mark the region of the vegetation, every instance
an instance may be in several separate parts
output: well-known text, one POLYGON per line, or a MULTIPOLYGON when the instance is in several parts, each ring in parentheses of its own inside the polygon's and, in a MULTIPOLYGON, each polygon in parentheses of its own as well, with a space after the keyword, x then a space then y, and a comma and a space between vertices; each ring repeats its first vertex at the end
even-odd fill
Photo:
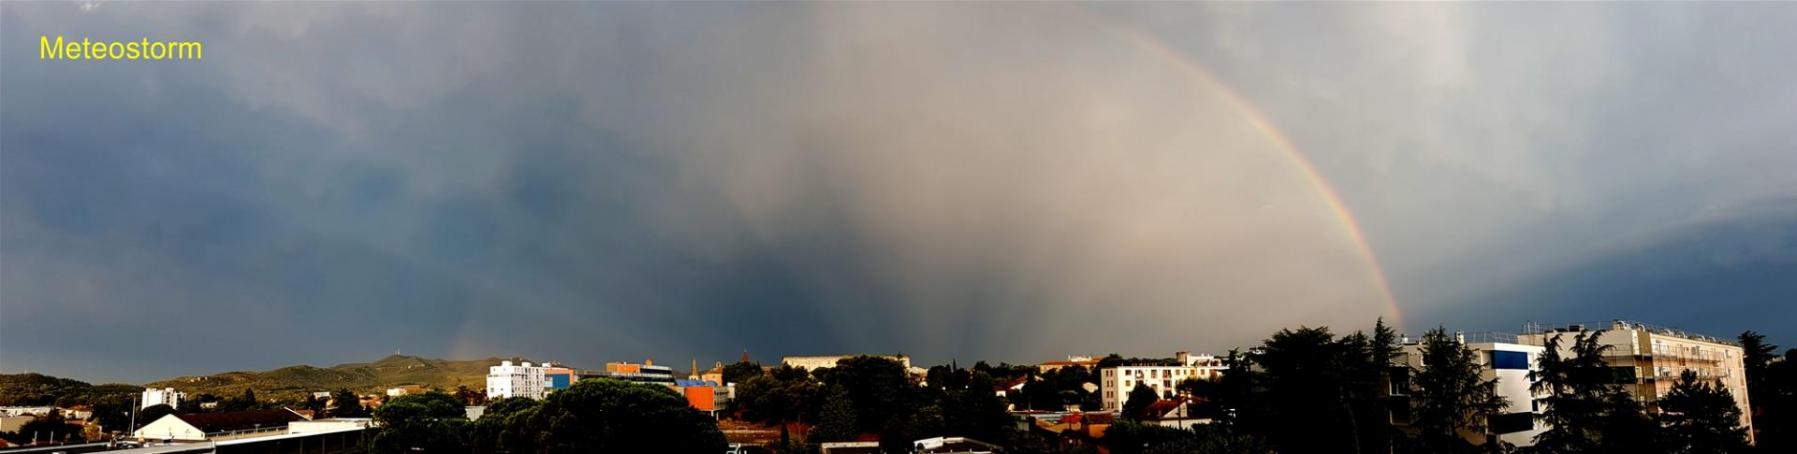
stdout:
POLYGON ((261 372, 229 372, 211 375, 181 377, 149 383, 144 386, 156 388, 171 387, 191 395, 212 394, 223 396, 236 396, 252 388, 264 398, 298 403, 313 392, 340 389, 368 392, 404 385, 416 385, 449 391, 459 386, 482 387, 489 367, 499 362, 499 357, 465 361, 433 359, 401 355, 392 355, 374 362, 344 364, 323 368, 304 365, 292 366, 261 372))
POLYGON ((1752 407, 1756 446, 1762 452, 1797 452, 1797 349, 1786 350, 1782 357, 1775 354, 1779 346, 1765 342, 1764 336, 1748 330, 1739 336, 1739 340, 1745 351, 1745 364, 1749 401, 1752 407))
POLYGON ((1480 377, 1481 366, 1477 354, 1460 341, 1438 328, 1425 333, 1419 353, 1425 366, 1413 372, 1414 427, 1418 430, 1417 445, 1421 451, 1438 453, 1479 452, 1478 447, 1468 442, 1462 433, 1485 434, 1487 420, 1499 413, 1507 404, 1496 392, 1496 379, 1485 380, 1480 377))
POLYGON ((370 449, 376 452, 448 452, 467 451, 470 443, 470 423, 467 419, 463 406, 453 395, 436 392, 397 397, 381 406, 373 415, 382 424, 370 444, 370 449))
POLYGON ((1131 390, 1120 411, 1120 417, 1131 420, 1136 420, 1153 417, 1146 410, 1160 400, 1160 396, 1146 384, 1138 382, 1131 390))
POLYGON ((738 387, 738 408, 744 420, 781 425, 783 452, 810 450, 819 443, 877 436, 890 452, 909 452, 911 440, 936 436, 962 436, 1011 446, 1029 441, 1018 431, 1006 410, 1007 402, 993 394, 998 381, 991 374, 1027 378, 1036 371, 1033 367, 977 364, 972 370, 939 366, 930 370, 923 385, 913 382, 901 364, 884 358, 865 356, 843 359, 835 366, 810 372, 785 366, 745 380, 738 387), (796 440, 787 428, 793 422, 814 423, 804 440, 796 440))
POLYGON ((1735 404, 1734 398, 1726 388, 1698 381, 1695 371, 1685 370, 1670 391, 1660 399, 1661 419, 1668 432, 1662 441, 1670 444, 1670 452, 1697 454, 1715 454, 1744 452, 1748 446, 1746 429, 1740 426, 1741 411, 1735 404))
POLYGON ((688 407, 684 398, 663 386, 604 379, 587 379, 555 392, 541 402, 521 398, 503 399, 493 402, 478 422, 467 421, 460 400, 446 392, 401 396, 381 406, 374 415, 383 423, 369 449, 376 453, 421 452, 545 453, 578 452, 722 452, 726 446, 722 433, 708 416, 688 407))
POLYGON ((52 413, 34 419, 25 423, 15 432, 0 433, 0 438, 16 444, 26 444, 34 442, 75 443, 85 442, 81 426, 68 424, 59 412, 52 413))
POLYGON ((34 373, 0 374, 0 406, 68 406, 80 404, 90 404, 120 397, 128 400, 142 391, 143 387, 125 384, 111 384, 93 385, 77 380, 55 377, 34 373))
POLYGON ((1270 445, 1258 437, 1237 432, 1227 425, 1196 426, 1185 429, 1165 427, 1126 421, 1111 426, 1106 432, 1105 443, 1113 454, 1269 454, 1275 452, 1270 445))

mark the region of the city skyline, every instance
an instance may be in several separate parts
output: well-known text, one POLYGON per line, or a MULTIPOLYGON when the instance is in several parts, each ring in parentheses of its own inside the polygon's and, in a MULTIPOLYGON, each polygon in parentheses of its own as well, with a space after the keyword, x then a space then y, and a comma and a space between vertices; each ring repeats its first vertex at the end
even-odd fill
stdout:
POLYGON ((138 383, 184 375, 369 361, 394 351, 453 360, 523 355, 590 366, 614 360, 731 361, 746 349, 762 360, 802 354, 907 353, 924 365, 973 360, 1039 362, 1070 354, 1224 352, 1286 327, 1328 326, 1338 333, 1369 329, 1382 316, 1415 337, 1427 329, 1517 332, 1524 323, 1635 320, 1723 337, 1754 329, 1781 346, 1797 338, 1797 98, 1797 58, 1777 44, 1797 41, 1795 4, 1122 4, 1015 5, 807 4, 749 5, 583 4, 506 8, 491 4, 5 3, 0 10, 0 360, 0 371, 138 383), (57 61, 38 56, 44 37, 204 41, 205 58, 188 61, 57 61))

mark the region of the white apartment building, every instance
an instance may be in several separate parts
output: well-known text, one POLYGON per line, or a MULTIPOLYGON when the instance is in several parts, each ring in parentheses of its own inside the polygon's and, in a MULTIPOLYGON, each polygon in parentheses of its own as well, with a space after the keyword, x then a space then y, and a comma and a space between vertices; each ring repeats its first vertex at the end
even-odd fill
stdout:
POLYGON ((1730 340, 1624 320, 1605 322, 1557 325, 1533 324, 1525 328, 1526 334, 1521 336, 1523 344, 1542 345, 1551 337, 1559 336, 1562 355, 1569 354, 1575 337, 1583 332, 1598 332, 1599 343, 1609 347, 1603 360, 1613 368, 1620 384, 1651 412, 1659 412, 1659 400, 1667 394, 1684 371, 1694 371, 1699 379, 1727 389, 1742 412, 1740 424, 1752 433, 1752 418, 1745 380, 1744 349, 1730 340))
MULTIPOLYGON (((1531 392, 1530 372, 1538 369, 1539 359, 1546 348, 1522 343, 1516 335, 1497 333, 1480 333, 1464 334, 1456 333, 1457 339, 1476 352, 1481 369, 1480 378, 1484 380, 1497 379, 1496 394, 1506 401, 1506 406, 1487 426, 1501 441, 1518 446, 1532 446, 1535 436, 1546 430, 1546 426, 1536 421, 1540 408, 1535 404, 1538 396, 1531 392)), ((1395 365, 1408 366, 1394 375, 1393 395, 1401 398, 1408 394, 1408 373, 1428 367, 1422 362, 1420 342, 1407 342, 1401 345, 1399 356, 1393 360, 1395 365)), ((1485 434, 1463 434, 1472 443, 1483 443, 1485 434)), ((1400 416, 1399 420, 1408 419, 1400 416)))
POLYGON ((553 366, 547 363, 537 366, 528 361, 517 365, 510 361, 503 361, 500 365, 490 367, 486 382, 486 391, 489 399, 520 397, 535 399, 543 399, 546 395, 546 378, 545 369, 553 366))
POLYGON ((1215 380, 1227 368, 1221 360, 1211 355, 1191 355, 1184 351, 1176 353, 1175 358, 1166 365, 1124 365, 1101 370, 1099 386, 1103 410, 1120 410, 1127 401, 1129 392, 1138 384, 1145 384, 1164 399, 1174 398, 1177 385, 1188 378, 1202 380, 1215 380))
POLYGON ((156 405, 167 405, 172 408, 178 408, 180 399, 185 398, 185 393, 177 391, 173 388, 166 388, 160 389, 146 388, 142 394, 141 404, 140 409, 156 405))

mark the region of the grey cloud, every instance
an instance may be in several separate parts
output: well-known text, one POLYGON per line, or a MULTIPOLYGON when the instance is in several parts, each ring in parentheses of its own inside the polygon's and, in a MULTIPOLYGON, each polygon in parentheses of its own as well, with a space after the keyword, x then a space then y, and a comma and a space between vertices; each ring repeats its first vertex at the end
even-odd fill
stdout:
MULTIPOLYGON (((1646 247, 1767 209, 1762 205, 1797 192, 1792 131, 1778 124, 1796 111, 1788 57, 1762 45, 1791 10, 1581 5, 1546 11, 1491 5, 1071 5, 295 4, 111 4, 85 15, 69 4, 5 4, 2 197, 6 366, 140 379, 202 370, 359 359, 397 349, 460 357, 519 354, 591 364, 633 357, 730 359, 742 348, 772 354, 902 350, 928 361, 958 357, 1026 361, 1073 353, 1221 350, 1293 324, 1363 327, 1384 308, 1371 268, 1299 169, 1223 90, 1253 101, 1314 160, 1360 218, 1409 309, 1447 320, 1548 270, 1573 270, 1627 247, 1646 247), (204 38, 205 62, 91 65, 38 62, 15 47, 38 34, 99 32, 204 38), (1216 85, 1129 33, 1142 33, 1202 62, 1227 85, 1216 85), (52 343, 49 332, 97 327, 85 340, 52 343), (220 346, 204 359, 176 359, 191 346, 220 346), (153 341, 157 324, 175 323, 184 335, 153 341), (110 370, 94 357, 134 361, 110 370)), ((1774 234, 1717 263, 1762 270, 1790 247, 1774 234)))

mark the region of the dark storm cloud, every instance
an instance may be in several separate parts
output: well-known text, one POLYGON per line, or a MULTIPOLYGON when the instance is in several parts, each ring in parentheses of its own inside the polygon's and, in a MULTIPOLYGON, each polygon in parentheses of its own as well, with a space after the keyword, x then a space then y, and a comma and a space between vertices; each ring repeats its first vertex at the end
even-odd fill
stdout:
MULTIPOLYGON (((903 350, 930 362, 955 357, 1029 361, 1069 353, 1222 350, 1288 324, 1366 325, 1384 305, 1368 266, 1308 181, 1221 90, 1124 34, 1136 28, 1195 57, 1270 115, 1324 171, 1360 217, 1408 307, 1430 324, 1482 314, 1545 321, 1559 315, 1550 304, 1496 304, 1508 297, 1544 301, 1651 295, 1522 291, 1562 272, 1568 289, 1657 281, 1753 306, 1795 298, 1792 288, 1751 276, 1790 270, 1792 217, 1773 216, 1797 189, 1792 130, 1797 107, 1789 56, 1764 43, 1790 41, 1791 8, 1194 5, 1112 11, 1061 6, 566 4, 393 4, 365 4, 0 4, 5 53, 0 59, 0 369, 137 380, 205 371, 361 360, 397 349, 432 356, 524 355, 585 365, 650 356, 672 363, 784 354, 903 350), (202 62, 41 62, 33 55, 38 35, 204 40, 202 62), (1669 280, 1611 270, 1667 261, 1694 263, 1669 280)), ((1679 325, 1677 291, 1620 315, 1679 325)), ((1746 318, 1706 319, 1701 326, 1735 330, 1746 318)))

